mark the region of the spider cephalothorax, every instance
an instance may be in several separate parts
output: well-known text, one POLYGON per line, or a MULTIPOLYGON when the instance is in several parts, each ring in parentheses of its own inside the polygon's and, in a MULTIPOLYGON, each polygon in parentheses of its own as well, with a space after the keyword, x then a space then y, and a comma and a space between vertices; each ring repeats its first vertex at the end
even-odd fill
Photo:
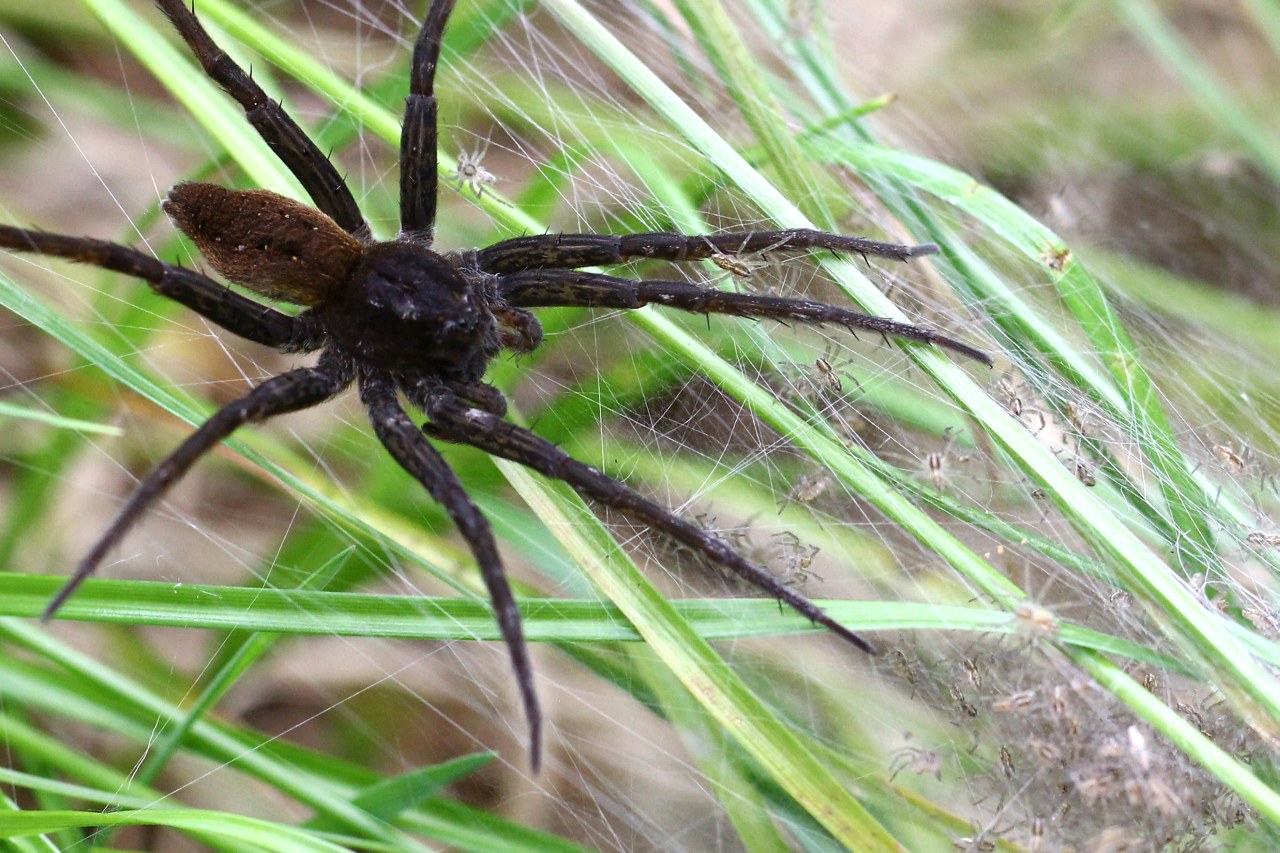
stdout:
POLYGON ((242 337, 290 352, 321 351, 318 363, 272 377, 217 412, 147 476, 45 612, 51 617, 141 515, 207 451, 244 423, 315 406, 356 383, 377 436, 396 461, 445 507, 476 558, 510 654, 531 729, 531 764, 539 766, 541 718, 517 609, 488 523, 430 439, 467 444, 566 482, 582 494, 682 543, 866 651, 869 644, 716 537, 505 418, 506 402, 499 390, 482 382, 488 363, 503 349, 526 353, 539 345, 542 329, 528 308, 539 306, 637 308, 650 303, 692 312, 839 325, 949 348, 990 365, 986 353, 934 331, 813 301, 723 291, 678 280, 630 280, 580 269, 639 257, 678 262, 817 248, 904 260, 936 251, 933 245, 905 246, 809 230, 791 230, 692 235, 663 232, 625 235, 551 234, 508 239, 480 250, 442 254, 431 249, 437 192, 435 71, 444 27, 455 0, 433 0, 415 44, 401 144, 401 233, 392 241, 375 243, 351 192, 325 156, 287 114, 212 41, 182 0, 156 0, 204 68, 243 108, 249 121, 308 191, 315 209, 266 190, 232 191, 205 183, 180 183, 171 190, 163 208, 221 275, 267 298, 307 307, 296 317, 274 310, 198 273, 109 242, 0 225, 0 247, 61 257, 141 277, 155 290, 242 337), (420 427, 406 414, 402 398, 427 415, 420 427))

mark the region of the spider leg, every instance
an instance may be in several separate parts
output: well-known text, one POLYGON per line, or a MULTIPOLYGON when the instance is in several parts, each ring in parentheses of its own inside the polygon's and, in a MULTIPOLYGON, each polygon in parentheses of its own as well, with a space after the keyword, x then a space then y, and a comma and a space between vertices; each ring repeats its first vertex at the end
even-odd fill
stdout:
POLYGON ((218 47, 183 0, 157 0, 158 4, 187 44, 207 74, 241 105, 249 122, 289 170, 296 176, 318 208, 348 232, 362 238, 370 237, 370 231, 349 187, 328 158, 284 110, 279 102, 271 100, 251 76, 218 47))
POLYGON ((725 233, 713 235, 687 235, 669 232, 640 233, 627 235, 581 234, 550 234, 519 237, 499 242, 474 253, 474 262, 483 272, 502 273, 539 268, 575 268, 619 263, 632 258, 646 258, 681 262, 707 259, 718 254, 747 254, 770 251, 795 251, 813 249, 881 256, 903 261, 939 251, 935 244, 901 245, 807 229, 781 230, 725 233))
POLYGON ((441 386, 429 393, 425 410, 430 422, 422 428, 435 437, 475 447, 493 455, 520 463, 546 476, 566 482, 579 493, 669 536, 720 565, 861 649, 874 654, 874 646, 834 620, 809 600, 783 584, 770 574, 746 560, 725 541, 682 519, 597 469, 575 459, 552 443, 527 429, 465 404, 448 388, 441 386))
POLYGON ((433 498, 445 508, 475 556, 490 597, 501 633, 507 646, 530 728, 530 762, 536 773, 540 767, 542 716, 534 688, 532 667, 523 635, 519 610, 504 571, 488 521, 466 492, 458 477, 408 416, 398 401, 395 386, 387 378, 364 375, 360 381, 360 393, 378 438, 397 462, 426 488, 433 498))
POLYGON ((821 302, 726 291, 704 287, 683 281, 635 280, 573 270, 527 270, 498 277, 498 289, 509 305, 522 307, 577 306, 634 309, 651 303, 696 313, 733 315, 761 319, 842 325, 851 330, 864 329, 884 335, 942 346, 991 366, 993 361, 988 353, 927 328, 851 311, 821 302))
POLYGON ((483 410, 499 417, 503 417, 507 414, 508 404, 504 395, 495 386, 482 382, 473 383, 456 383, 449 385, 454 393, 462 400, 483 410))
POLYGON ((91 265, 141 278, 157 293, 180 303, 236 335, 268 346, 295 351, 309 351, 318 347, 322 334, 307 314, 292 317, 234 292, 225 286, 194 271, 160 261, 144 253, 107 241, 0 225, 0 248, 51 256, 91 265))
POLYGON ((407 97, 402 129, 400 166, 401 172, 400 208, 402 233, 417 235, 430 242, 435 223, 438 182, 437 147, 437 100, 434 93, 434 81, 446 22, 457 0, 434 0, 427 12, 415 45, 411 68, 409 93, 407 97))
POLYGON ((117 544, 145 511, 160 498, 190 469, 193 463, 245 422, 260 421, 276 415, 311 407, 336 395, 350 383, 350 369, 322 360, 318 367, 298 369, 270 378, 246 394, 217 411, 142 480, 112 524, 101 536, 45 610, 41 618, 48 621, 85 580, 93 573, 109 551, 117 544))

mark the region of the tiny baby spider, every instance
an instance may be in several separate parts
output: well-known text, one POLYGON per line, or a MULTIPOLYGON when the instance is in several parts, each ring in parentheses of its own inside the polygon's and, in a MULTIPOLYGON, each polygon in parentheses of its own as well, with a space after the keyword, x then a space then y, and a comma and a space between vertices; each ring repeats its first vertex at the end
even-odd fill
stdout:
MULTIPOLYGON (((458 162, 453 175, 454 181, 454 188, 460 191, 464 186, 469 188, 478 200, 484 195, 486 188, 495 185, 500 179, 481 164, 490 144, 487 140, 482 146, 470 151, 461 151, 458 156, 458 162)), ((490 198, 498 198, 491 193, 490 198)))
POLYGON ((909 745, 898 748, 892 753, 892 757, 889 767, 890 772, 889 779, 891 784, 903 770, 909 770, 915 775, 922 776, 929 775, 940 781, 942 777, 943 763, 943 757, 939 752, 909 745))
POLYGON ((953 427, 948 426, 944 430, 945 443, 942 449, 928 452, 925 457, 923 471, 928 477, 932 483, 935 491, 941 492, 948 476, 947 469, 951 450, 957 438, 953 427))
POLYGON ((828 490, 832 483, 832 479, 829 473, 824 470, 820 470, 802 476, 788 491, 780 502, 780 506, 790 502, 809 503, 815 500, 828 490))
POLYGON ((736 251, 728 252, 721 250, 713 251, 708 259, 718 267, 738 278, 751 278, 756 271, 765 267, 768 262, 764 259, 768 252, 785 246, 787 240, 781 239, 773 244, 747 252, 746 248, 747 244, 746 239, 736 251))
POLYGON ((836 355, 835 347, 829 344, 813 362, 786 362, 781 365, 783 375, 791 385, 791 390, 799 397, 814 405, 829 409, 845 400, 847 391, 857 390, 861 394, 861 384, 847 368, 853 361, 836 355), (846 380, 851 384, 847 387, 846 380))
MULTIPOLYGON (((290 353, 319 353, 317 362, 272 376, 217 411, 146 476, 44 611, 50 619, 138 521, 201 458, 245 424, 317 406, 355 386, 377 437, 390 456, 442 506, 473 554, 508 652, 529 727, 530 765, 539 768, 542 720, 520 614, 489 521, 436 445, 447 442, 469 446, 569 484, 579 495, 673 540, 763 591, 857 648, 872 651, 869 643, 712 533, 680 517, 601 470, 572 457, 555 444, 507 418, 507 398, 484 378, 499 353, 530 353, 542 343, 542 326, 530 309, 544 307, 635 309, 650 304, 687 312, 783 322, 834 325, 945 348, 990 366, 992 358, 981 350, 928 328, 864 314, 818 301, 722 291, 675 279, 629 279, 583 269, 641 259, 679 263, 709 259, 716 253, 827 251, 873 255, 904 261, 936 252, 934 244, 906 246, 806 229, 768 230, 697 236, 671 232, 534 234, 506 239, 479 249, 440 252, 433 248, 439 179, 435 73, 453 0, 431 2, 415 41, 401 135, 399 235, 388 241, 375 240, 352 191, 322 151, 250 75, 218 47, 183 0, 156 0, 203 69, 243 110, 248 122, 310 195, 314 208, 267 190, 230 190, 210 183, 182 181, 170 190, 162 208, 219 275, 268 300, 300 306, 299 314, 279 311, 199 272, 114 242, 0 225, 0 248, 56 257, 132 276, 237 336, 290 353), (426 422, 416 423, 408 409, 420 411, 426 422)), ((463 157, 480 193, 487 182, 476 157, 463 157)))

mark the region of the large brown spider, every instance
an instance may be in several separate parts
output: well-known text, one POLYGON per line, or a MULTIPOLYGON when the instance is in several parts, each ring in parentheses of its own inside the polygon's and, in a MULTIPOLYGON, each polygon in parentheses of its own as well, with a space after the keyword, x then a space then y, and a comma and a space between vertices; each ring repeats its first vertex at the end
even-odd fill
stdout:
POLYGON ((249 122, 307 190, 316 208, 263 190, 232 191, 207 183, 180 183, 170 191, 162 207, 219 274, 267 298, 307 307, 294 317, 238 294, 209 277, 108 241, 0 226, 0 247, 70 259, 129 274, 239 336, 289 352, 321 351, 317 364, 276 375, 218 411, 149 474, 44 612, 50 618, 132 526, 201 456, 243 424, 320 404, 356 382, 377 436, 396 461, 445 507, 476 558, 512 661, 530 729, 532 767, 540 765, 541 718, 519 614, 488 523, 430 439, 466 444, 564 481, 582 494, 694 549, 863 650, 873 648, 801 595, 739 555, 726 541, 685 520, 504 417, 508 405, 499 390, 483 381, 488 364, 500 351, 528 352, 540 345, 541 328, 530 306, 581 306, 633 309, 652 303, 688 311, 811 323, 829 323, 942 346, 991 365, 986 353, 933 331, 812 301, 719 291, 682 281, 625 279, 578 269, 642 257, 683 263, 730 253, 816 249, 907 259, 937 251, 934 245, 903 246, 809 230, 763 231, 690 236, 675 233, 535 235, 505 240, 475 251, 440 253, 431 249, 437 197, 437 103, 433 89, 443 30, 456 0, 433 0, 415 44, 401 140, 401 231, 393 241, 376 242, 343 178, 292 118, 214 43, 183 0, 156 0, 210 77, 242 106, 249 122), (406 412, 401 399, 424 412, 428 422, 418 428, 406 412))

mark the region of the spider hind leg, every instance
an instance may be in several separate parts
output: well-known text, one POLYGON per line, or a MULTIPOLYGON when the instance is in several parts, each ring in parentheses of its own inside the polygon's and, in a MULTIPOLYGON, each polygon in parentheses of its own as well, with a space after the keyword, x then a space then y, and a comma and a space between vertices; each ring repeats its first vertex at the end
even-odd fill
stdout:
POLYGON ((809 600, 744 558, 727 542, 678 517, 621 482, 574 458, 558 447, 529 430, 491 414, 468 406, 446 387, 438 385, 429 395, 424 408, 430 422, 422 428, 431 436, 480 449, 491 455, 517 462, 544 475, 567 483, 583 496, 617 510, 630 518, 670 537, 732 572, 863 651, 874 654, 874 647, 866 640, 833 619, 809 600))
POLYGON ((320 366, 294 370, 268 379, 245 395, 229 403, 209 418, 141 481, 123 508, 44 611, 42 620, 50 620, 76 590, 97 568, 107 554, 150 507, 164 495, 192 466, 196 461, 243 424, 310 407, 336 396, 350 381, 349 372, 343 367, 322 359, 320 366))
POLYGON ((466 492, 456 474, 410 419, 398 401, 395 384, 387 377, 366 374, 360 381, 360 394, 378 438, 392 456, 447 512, 475 556, 491 600, 500 631, 507 646, 530 729, 530 762, 533 772, 538 772, 541 760, 542 716, 533 680, 533 671, 522 629, 520 613, 503 568, 489 522, 466 492))

